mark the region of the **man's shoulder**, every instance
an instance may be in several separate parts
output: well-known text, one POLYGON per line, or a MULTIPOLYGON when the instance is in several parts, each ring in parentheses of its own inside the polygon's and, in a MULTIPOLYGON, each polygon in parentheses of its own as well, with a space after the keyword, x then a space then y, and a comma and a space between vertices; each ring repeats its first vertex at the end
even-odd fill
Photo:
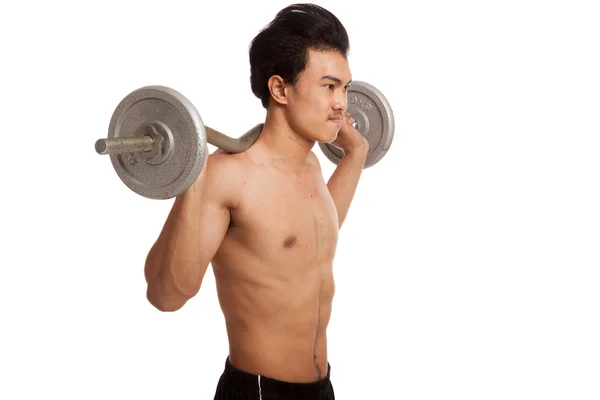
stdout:
POLYGON ((219 148, 217 148, 214 152, 210 154, 208 159, 207 166, 208 168, 212 168, 217 175, 228 174, 232 174, 237 172, 236 169, 243 169, 243 161, 239 154, 229 153, 219 148))
POLYGON ((206 183, 212 192, 220 198, 228 202, 234 201, 238 199, 240 193, 240 189, 243 185, 247 169, 247 163, 241 155, 228 153, 220 149, 218 149, 209 155, 206 165, 206 183))

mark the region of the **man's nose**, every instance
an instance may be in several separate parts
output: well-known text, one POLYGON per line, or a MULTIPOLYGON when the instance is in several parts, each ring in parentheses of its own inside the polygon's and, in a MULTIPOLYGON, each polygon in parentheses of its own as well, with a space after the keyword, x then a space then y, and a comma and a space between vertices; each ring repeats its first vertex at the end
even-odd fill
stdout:
POLYGON ((337 94, 336 95, 334 102, 333 107, 334 110, 345 111, 347 107, 347 95, 345 91, 337 94))

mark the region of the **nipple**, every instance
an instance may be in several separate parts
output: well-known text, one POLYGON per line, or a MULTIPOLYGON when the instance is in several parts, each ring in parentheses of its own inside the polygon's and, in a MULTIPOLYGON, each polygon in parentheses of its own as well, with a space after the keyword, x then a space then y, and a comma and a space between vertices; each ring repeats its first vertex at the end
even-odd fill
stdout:
POLYGON ((296 243, 297 242, 297 238, 295 235, 291 235, 287 237, 284 242, 283 245, 284 248, 289 248, 293 247, 296 243))

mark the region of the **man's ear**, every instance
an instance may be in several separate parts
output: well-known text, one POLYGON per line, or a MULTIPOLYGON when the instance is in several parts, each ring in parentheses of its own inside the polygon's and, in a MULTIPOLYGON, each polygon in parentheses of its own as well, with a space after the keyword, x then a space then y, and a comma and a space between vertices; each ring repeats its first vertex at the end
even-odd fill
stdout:
POLYGON ((288 95, 287 86, 285 82, 281 76, 277 75, 272 75, 268 81, 268 85, 271 96, 273 100, 280 104, 288 104, 288 95))

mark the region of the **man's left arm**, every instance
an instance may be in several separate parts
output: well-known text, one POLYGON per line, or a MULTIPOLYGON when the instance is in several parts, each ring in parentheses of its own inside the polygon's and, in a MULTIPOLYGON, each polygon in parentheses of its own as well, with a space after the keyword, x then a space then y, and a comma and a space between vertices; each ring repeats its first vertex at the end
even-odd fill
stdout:
POLYGON ((369 148, 369 143, 360 133, 360 132, 351 125, 355 120, 347 113, 337 138, 333 143, 344 151, 344 155, 331 176, 327 184, 328 189, 337 209, 340 229, 348 213, 349 208, 356 191, 366 160, 369 148))
POLYGON ((344 156, 331 176, 327 184, 328 189, 337 208, 339 227, 341 227, 348 213, 349 208, 356 191, 364 166, 368 149, 368 144, 346 151, 344 156))

